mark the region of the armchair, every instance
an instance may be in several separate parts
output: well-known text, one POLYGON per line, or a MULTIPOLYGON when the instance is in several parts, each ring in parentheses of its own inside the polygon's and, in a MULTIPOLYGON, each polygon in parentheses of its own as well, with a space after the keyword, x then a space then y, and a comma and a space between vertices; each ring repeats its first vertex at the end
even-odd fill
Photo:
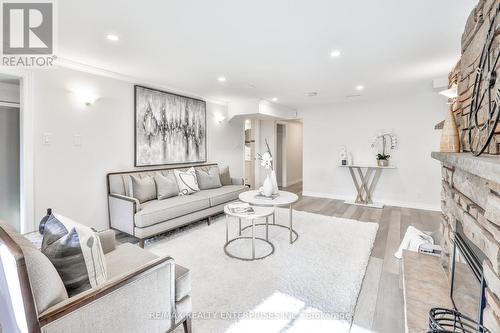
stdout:
POLYGON ((65 292, 61 300, 61 294, 55 295, 52 281, 61 279, 48 259, 26 239, 4 222, 0 221, 0 331, 9 332, 49 333, 82 332, 120 332, 170 332, 183 323, 185 333, 191 333, 191 321, 190 274, 188 270, 178 265, 169 257, 158 257, 149 252, 131 244, 116 245, 113 232, 105 232, 99 235, 105 254, 109 280, 104 284, 69 298, 65 292))

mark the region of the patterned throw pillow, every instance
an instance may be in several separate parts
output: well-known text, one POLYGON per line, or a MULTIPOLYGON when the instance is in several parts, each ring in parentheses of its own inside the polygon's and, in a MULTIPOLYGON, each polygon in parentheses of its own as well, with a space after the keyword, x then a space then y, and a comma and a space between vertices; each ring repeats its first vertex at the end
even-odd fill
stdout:
POLYGON ((195 169, 192 167, 185 172, 177 170, 174 170, 174 172, 177 182, 179 189, 179 195, 188 195, 200 191, 197 180, 196 175, 195 169))
POLYGON ((107 279, 107 275, 105 259, 100 240, 96 233, 89 227, 77 223, 66 217, 56 214, 51 214, 45 224, 41 250, 49 259, 56 269, 62 279, 69 296, 71 297, 84 291, 104 283, 107 279))

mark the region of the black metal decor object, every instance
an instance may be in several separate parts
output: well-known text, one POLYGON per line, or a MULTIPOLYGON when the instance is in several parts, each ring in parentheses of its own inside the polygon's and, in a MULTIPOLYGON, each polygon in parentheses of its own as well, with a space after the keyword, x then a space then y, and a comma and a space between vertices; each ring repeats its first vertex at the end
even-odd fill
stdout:
POLYGON ((497 32, 500 28, 498 20, 500 8, 500 4, 496 10, 495 15, 491 21, 486 40, 482 52, 479 65, 476 71, 476 75, 469 116, 469 124, 468 135, 470 150, 475 156, 481 155, 488 146, 492 138, 499 119, 500 111, 500 87, 498 87, 498 75, 496 68, 500 55, 500 50, 494 48, 494 40, 497 32), (483 102, 487 102, 487 108, 482 108, 483 102))
POLYGON ((426 333, 492 333, 487 328, 479 324, 472 319, 455 310, 440 308, 432 308, 429 313, 429 329, 426 333))

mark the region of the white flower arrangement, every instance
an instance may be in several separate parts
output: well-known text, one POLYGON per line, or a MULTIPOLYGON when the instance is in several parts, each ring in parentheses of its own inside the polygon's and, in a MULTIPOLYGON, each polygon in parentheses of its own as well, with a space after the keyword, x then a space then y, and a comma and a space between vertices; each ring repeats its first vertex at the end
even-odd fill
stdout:
POLYGON ((256 159, 260 161, 261 166, 269 170, 273 170, 273 162, 272 164, 273 158, 270 149, 266 138, 266 140, 265 141, 267 149, 267 151, 262 154, 258 153, 257 152, 257 157, 256 159))

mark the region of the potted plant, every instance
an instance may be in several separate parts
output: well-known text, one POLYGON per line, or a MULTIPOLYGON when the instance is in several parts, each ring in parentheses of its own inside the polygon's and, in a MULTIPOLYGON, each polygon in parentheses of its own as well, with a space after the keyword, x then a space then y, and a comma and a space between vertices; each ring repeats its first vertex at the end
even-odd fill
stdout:
POLYGON ((378 166, 384 167, 389 165, 389 161, 390 155, 384 154, 380 154, 379 152, 376 157, 378 166))
POLYGON ((372 147, 377 148, 378 152, 376 156, 377 164, 378 166, 385 167, 389 165, 389 159, 391 156, 387 153, 396 148, 397 142, 397 138, 393 133, 389 132, 382 132, 375 137, 372 143, 372 147))

